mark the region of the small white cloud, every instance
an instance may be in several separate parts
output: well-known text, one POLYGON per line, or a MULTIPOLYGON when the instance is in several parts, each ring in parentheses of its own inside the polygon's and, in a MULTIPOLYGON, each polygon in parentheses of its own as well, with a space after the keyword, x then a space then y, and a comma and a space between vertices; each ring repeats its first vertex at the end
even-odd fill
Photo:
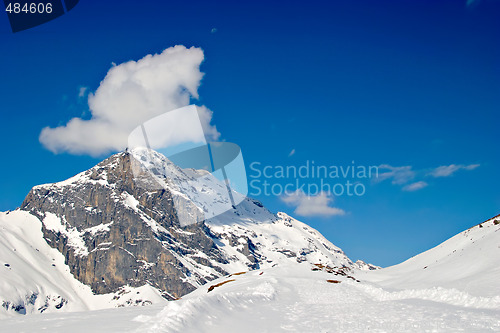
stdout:
MULTIPOLYGON (((200 71, 200 65, 204 58, 203 50, 193 47, 189 48, 179 45, 165 50, 161 54, 148 55, 137 61, 129 61, 112 67, 102 81, 94 94, 88 93, 88 101, 91 119, 73 118, 66 125, 53 128, 45 127, 40 134, 39 140, 48 149, 56 153, 67 152, 74 154, 88 154, 96 156, 126 148, 128 135, 132 129, 149 119, 166 112, 190 104, 191 98, 198 98, 198 89, 203 75, 200 71)), ((210 138, 217 139, 219 134, 215 127, 209 124, 212 118, 212 112, 206 108, 201 108, 201 116, 202 126, 210 138)), ((188 127, 186 137, 199 135, 197 133, 190 133, 188 127)), ((80 93, 86 94, 86 90, 80 89, 80 93)))
POLYGON ((88 89, 88 87, 83 87, 83 86, 79 88, 79 92, 78 96, 79 98, 83 98, 85 95, 88 89))
POLYGON ((387 179, 392 179, 392 184, 397 185, 402 185, 407 183, 414 179, 416 174, 415 171, 413 171, 411 166, 394 167, 387 164, 379 165, 379 170, 389 170, 384 172, 380 172, 378 176, 374 181, 383 181, 387 179))
POLYGON ((465 170, 469 170, 467 171, 473 170, 479 167, 481 165, 479 164, 470 164, 472 165, 468 165, 464 167, 465 170))
POLYGON ((450 165, 437 167, 427 174, 435 178, 452 176, 455 172, 461 169, 466 170, 473 170, 480 166, 479 164, 462 165, 458 165, 452 164, 450 165))
POLYGON ((341 215, 345 215, 345 211, 339 208, 329 206, 329 204, 333 202, 332 198, 328 196, 326 192, 322 192, 315 196, 310 196, 306 195, 303 191, 298 190, 287 196, 282 196, 281 199, 282 201, 291 206, 296 206, 294 213, 298 215, 307 217, 316 216, 328 217, 341 215))
POLYGON ((408 191, 410 192, 419 190, 424 188, 428 186, 428 185, 429 184, 424 181, 419 181, 407 185, 402 188, 403 191, 408 191))
POLYGON ((296 149, 292 149, 288 155, 290 157, 294 155, 296 151, 294 150, 296 149))

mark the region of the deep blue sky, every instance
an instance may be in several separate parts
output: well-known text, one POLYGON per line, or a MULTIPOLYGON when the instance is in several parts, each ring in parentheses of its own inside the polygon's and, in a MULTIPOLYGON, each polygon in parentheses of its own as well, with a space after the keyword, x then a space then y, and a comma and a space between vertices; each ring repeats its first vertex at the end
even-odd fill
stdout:
POLYGON ((78 98, 79 88, 83 86, 94 92, 112 64, 137 59, 178 44, 201 47, 206 55, 201 68, 204 73, 198 104, 204 104, 214 111, 213 121, 225 140, 240 144, 246 164, 258 161, 265 165, 302 165, 308 160, 324 165, 349 165, 352 161, 364 165, 411 166, 429 186, 409 193, 389 180, 374 184, 366 182, 366 194, 361 197, 339 197, 331 204, 346 211, 347 215, 328 217, 300 217, 277 197, 259 196, 272 211, 285 211, 316 228, 351 257, 384 266, 394 264, 431 247, 459 232, 500 212, 500 179, 498 175, 500 132, 500 1, 477 1, 467 7, 465 1, 256 1, 246 2, 94 1, 82 0, 73 10, 52 22, 12 35, 5 13, 0 15, 0 102, 2 125, 1 138, 4 155, 0 164, 0 210, 16 209, 33 185, 65 179, 94 165, 101 159, 63 154, 55 155, 43 148, 38 139, 42 127, 64 125, 70 118, 88 114, 87 102, 78 98), (475 170, 460 170, 449 177, 436 178, 425 176, 432 168, 451 165, 481 164, 475 170))

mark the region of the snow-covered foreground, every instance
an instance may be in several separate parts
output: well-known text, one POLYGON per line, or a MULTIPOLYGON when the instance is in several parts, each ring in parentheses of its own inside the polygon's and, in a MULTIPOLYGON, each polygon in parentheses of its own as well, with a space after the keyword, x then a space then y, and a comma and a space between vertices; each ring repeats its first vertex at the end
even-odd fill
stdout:
POLYGON ((167 306, 153 306, 58 314, 40 314, 2 321, 1 330, 8 332, 86 332, 91 331, 106 332, 306 332, 500 332, 500 297, 478 297, 456 289, 434 288, 398 291, 380 287, 368 282, 356 282, 346 277, 321 271, 314 271, 308 262, 284 267, 278 267, 222 278, 198 289, 180 300, 169 302, 167 306), (225 281, 231 281, 212 289, 209 293, 209 287, 225 281), (340 281, 340 283, 331 283, 326 280, 340 281))
MULTIPOLYGON (((318 264, 327 257, 317 257, 318 263, 289 261, 283 261, 278 265, 248 272, 237 272, 210 282, 179 300, 144 307, 109 309, 80 312, 60 312, 26 315, 20 315, 0 321, 1 332, 163 332, 500 332, 500 221, 499 216, 461 233, 432 249, 393 267, 372 271, 363 271, 353 268, 327 267, 318 264)), ((38 291, 40 295, 61 294, 71 296, 69 283, 73 283, 58 254, 45 243, 26 245, 20 240, 34 229, 29 227, 32 220, 26 219, 16 232, 4 233, 10 237, 2 240, 0 254, 14 248, 26 247, 15 266, 26 268, 16 272, 5 265, 3 276, 9 277, 4 283, 24 278, 26 274, 38 274, 49 281, 63 281, 38 291), (57 266, 43 260, 50 254, 57 266), (55 270, 48 275, 46 266, 55 270)), ((83 290, 78 294, 89 309, 88 291, 83 290)), ((12 290, 13 295, 19 292, 12 290)))

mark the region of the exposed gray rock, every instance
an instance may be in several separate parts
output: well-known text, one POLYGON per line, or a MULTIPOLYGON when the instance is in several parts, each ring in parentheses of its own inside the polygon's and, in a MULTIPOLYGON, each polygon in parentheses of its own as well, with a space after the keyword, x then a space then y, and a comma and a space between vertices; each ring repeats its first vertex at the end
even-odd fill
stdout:
MULTIPOLYGON (((38 186, 32 189, 22 204, 21 209, 26 210, 39 217, 42 222, 49 212, 61 218, 66 228, 75 228, 80 234, 89 253, 85 255, 79 254, 77 250, 69 244, 68 236, 63 233, 49 229, 43 224, 43 234, 50 245, 56 248, 64 255, 73 275, 82 282, 90 286, 95 293, 107 293, 117 291, 122 285, 139 286, 148 283, 165 292, 165 297, 172 298, 179 297, 193 290, 195 286, 182 280, 197 272, 192 272, 176 257, 195 253, 200 250, 215 261, 225 262, 206 226, 200 223, 181 228, 178 222, 171 193, 166 189, 147 191, 144 186, 138 186, 131 169, 132 164, 136 162, 129 153, 121 153, 110 157, 84 173, 85 181, 80 181, 38 186), (135 209, 127 204, 127 198, 139 201, 135 209), (93 232, 92 228, 98 228, 106 224, 108 230, 93 232)), ((199 259, 200 264, 210 267, 221 274, 227 273, 219 267, 212 266, 209 260, 199 259)), ((218 276, 195 276, 200 284, 218 276)))

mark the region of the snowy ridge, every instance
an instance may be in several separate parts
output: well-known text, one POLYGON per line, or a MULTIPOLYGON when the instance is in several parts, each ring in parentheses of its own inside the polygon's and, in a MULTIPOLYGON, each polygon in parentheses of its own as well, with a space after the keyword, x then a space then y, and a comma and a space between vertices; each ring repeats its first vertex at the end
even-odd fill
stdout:
MULTIPOLYGON (((174 200, 176 201, 177 213, 181 221, 181 226, 185 220, 192 224, 193 221, 200 222, 206 219, 204 214, 209 212, 208 218, 225 212, 231 205, 227 192, 227 188, 225 184, 211 173, 205 170, 198 170, 189 168, 183 169, 173 163, 160 153, 150 149, 144 148, 135 148, 130 153, 136 160, 140 162, 140 167, 133 171, 138 175, 146 170, 154 177, 156 184, 149 182, 144 184, 148 189, 157 188, 165 188, 174 194, 174 200), (188 205, 193 209, 183 210, 178 208, 188 205)), ((240 202, 244 200, 244 196, 236 191, 232 190, 232 196, 236 202, 240 202)))
MULTIPOLYGON (((314 229, 284 213, 279 213, 275 216, 269 216, 269 212, 259 207, 255 207, 257 203, 249 199, 241 204, 234 214, 224 214, 206 222, 211 231, 222 238, 222 242, 226 245, 229 257, 237 257, 239 263, 245 263, 245 259, 240 252, 236 252, 229 247, 240 239, 243 244, 250 240, 262 260, 258 268, 272 267, 278 264, 291 261, 316 263, 320 262, 334 266, 340 266, 353 267, 353 264, 341 250, 330 242, 314 229)), ((241 250, 243 245, 238 245, 241 250)), ((237 267, 242 269, 245 267, 237 267)))
POLYGON ((350 281, 346 281, 346 284, 350 284, 356 288, 358 288, 378 301, 387 301, 411 299, 418 299, 444 303, 449 305, 466 307, 484 309, 500 309, 500 296, 485 297, 475 296, 463 291, 458 290, 453 288, 449 289, 441 287, 434 287, 426 289, 407 289, 399 291, 389 291, 382 288, 373 286, 369 284, 357 284, 350 281))
MULTIPOLYGON (((226 307, 234 309, 236 308, 241 309, 264 302, 265 303, 275 299, 276 295, 276 288, 273 286, 278 280, 272 279, 267 279, 255 286, 251 285, 247 287, 241 284, 237 284, 238 288, 232 288, 231 292, 207 294, 209 295, 204 294, 197 297, 193 295, 188 297, 185 301, 179 302, 172 302, 154 317, 146 315, 140 315, 134 318, 134 321, 145 323, 144 327, 140 327, 137 332, 151 331, 152 332, 181 332, 188 327, 195 326, 200 314, 210 309, 210 312, 217 312, 218 315, 223 316, 224 312, 220 311, 226 307)), ((202 288, 203 293, 206 293, 207 288, 202 288)), ((204 326, 199 327, 201 332, 204 326)))
POLYGON ((377 271, 367 275, 367 279, 378 284, 399 289, 425 289, 437 287, 464 290, 475 296, 483 296, 500 295, 500 285, 498 277, 500 276, 500 218, 497 216, 460 233, 431 249, 407 260, 400 264, 377 271))
MULTIPOLYGON (((144 148, 137 148, 130 152, 141 164, 154 173, 159 186, 169 189, 174 197, 174 202, 187 201, 192 203, 197 209, 199 213, 189 213, 198 218, 206 211, 224 212, 216 216, 204 221, 208 228, 221 242, 219 249, 224 253, 227 263, 214 262, 207 258, 213 266, 217 266, 228 272, 246 270, 250 267, 255 268, 262 268, 269 267, 292 260, 296 261, 323 262, 335 265, 353 267, 353 263, 348 259, 342 251, 327 240, 318 232, 305 224, 294 219, 284 213, 272 214, 258 201, 249 198, 239 199, 243 201, 233 209, 226 212, 228 202, 225 184, 205 170, 181 169, 170 161, 164 156, 156 151, 144 148)), ((182 257, 176 254, 177 258, 193 271, 204 277, 219 276, 221 274, 200 265, 193 257, 198 257, 203 254, 198 253, 193 255, 189 254, 182 257)), ((197 287, 202 285, 192 276, 185 279, 197 287)), ((233 197, 242 196, 233 190, 233 197)))
MULTIPOLYGON (((219 237, 224 245, 221 250, 226 252, 230 264, 220 266, 231 271, 243 269, 251 264, 243 252, 246 244, 249 240, 255 247, 256 253, 261 256, 262 261, 257 267, 269 267, 283 261, 293 258, 297 261, 324 262, 336 265, 353 267, 352 263, 339 248, 335 246, 314 229, 284 213, 272 214, 258 201, 247 198, 240 198, 241 204, 231 210, 225 212, 228 199, 225 195, 226 187, 221 181, 205 170, 181 169, 170 161, 164 156, 156 151, 144 148, 137 148, 130 152, 143 165, 157 176, 157 181, 161 186, 169 189, 174 195, 190 201, 196 206, 200 213, 204 211, 224 212, 205 221, 210 230, 219 237)), ((242 195, 233 190, 232 195, 237 197, 242 195)), ((247 249, 248 253, 254 249, 247 249)))

